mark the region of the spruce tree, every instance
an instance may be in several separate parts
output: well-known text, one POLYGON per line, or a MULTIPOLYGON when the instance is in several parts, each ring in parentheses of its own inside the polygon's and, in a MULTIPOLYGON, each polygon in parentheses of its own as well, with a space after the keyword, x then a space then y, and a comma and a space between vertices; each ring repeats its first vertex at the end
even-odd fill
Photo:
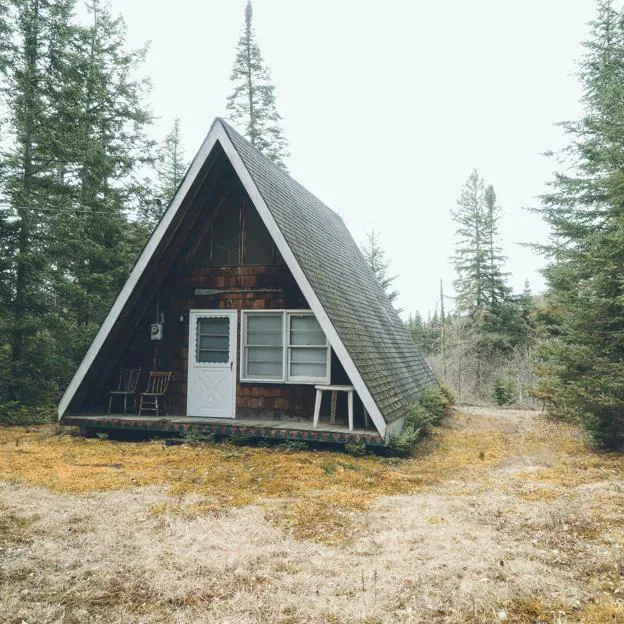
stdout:
POLYGON ((62 91, 68 79, 67 49, 74 32, 70 22, 74 0, 12 0, 8 5, 4 5, 3 26, 6 36, 1 48, 10 52, 11 63, 4 64, 1 97, 7 112, 7 135, 1 157, 2 173, 0 192, 4 210, 0 232, 2 236, 2 271, 6 282, 1 294, 6 315, 3 335, 7 336, 10 355, 10 369, 0 392, 3 400, 28 403, 50 399, 54 390, 54 367, 56 356, 51 335, 54 323, 49 311, 54 299, 50 276, 54 260, 50 256, 49 247, 54 211, 60 205, 58 156, 60 143, 64 140, 59 128, 62 124, 62 91))
POLYGON ((159 148, 156 161, 157 183, 157 187, 156 194, 162 206, 162 212, 166 208, 176 191, 178 186, 185 174, 188 167, 188 163, 185 159, 181 136, 180 119, 176 118, 170 132, 166 136, 159 148))
POLYGON ((394 283, 398 275, 392 276, 388 275, 389 267, 389 262, 386 258, 386 253, 380 242, 379 234, 374 229, 370 232, 366 233, 367 239, 367 243, 361 247, 362 252, 365 260, 388 297, 391 303, 394 303, 400 293, 394 287, 394 283))
POLYGON ((490 306, 495 307, 507 301, 511 291, 505 283, 505 275, 502 268, 506 259, 503 255, 499 240, 499 231, 498 226, 502 210, 498 204, 494 186, 490 185, 485 188, 483 197, 485 213, 484 231, 487 239, 487 267, 483 289, 490 306))
POLYGON ((456 291, 457 313, 465 316, 471 330, 474 360, 474 392, 478 398, 486 398, 489 394, 487 387, 497 361, 505 357, 522 338, 520 310, 506 283, 503 268, 504 259, 499 242, 498 225, 501 213, 493 186, 486 185, 475 169, 463 186, 457 209, 451 213, 458 227, 456 232, 458 239, 454 259, 457 278, 454 284, 456 291))
POLYGON ((457 209, 452 212, 452 216, 457 225, 456 234, 458 238, 458 244, 455 251, 454 260, 457 277, 455 283, 457 308, 459 312, 474 315, 485 307, 488 302, 488 297, 485 289, 488 278, 488 245, 487 216, 484 203, 484 182, 475 169, 462 188, 460 198, 457 202, 457 209))
POLYGON ((557 411, 578 419, 598 444, 610 447, 624 447, 624 140, 624 12, 615 8, 611 0, 601 0, 579 68, 579 75, 583 88, 584 114, 581 119, 563 124, 571 143, 562 155, 569 166, 565 174, 557 174, 551 185, 551 191, 542 198, 541 213, 552 229, 554 243, 540 249, 550 259, 545 274, 549 288, 548 303, 550 323, 550 338, 541 350, 541 385, 538 395, 557 411))
POLYGON ((283 134, 280 123, 282 118, 276 109, 275 88, 271 81, 270 71, 263 60, 252 23, 253 15, 251 0, 248 0, 245 12, 245 20, 242 33, 238 41, 235 59, 231 75, 231 80, 234 86, 233 91, 227 100, 226 111, 231 122, 242 129, 245 135, 254 146, 281 168, 286 169, 285 162, 288 157, 288 143, 283 134))
POLYGON ((126 277, 146 236, 145 230, 128 216, 136 211, 135 198, 141 187, 136 175, 151 147, 143 132, 151 119, 140 101, 146 85, 131 76, 143 53, 125 52, 123 23, 113 19, 99 0, 91 1, 92 25, 85 28, 72 23, 73 0, 12 0, 10 11, 6 14, 13 61, 5 67, 2 95, 8 114, 8 132, 0 161, 0 199, 4 208, 0 222, 0 270, 5 281, 0 288, 0 310, 8 339, 0 351, 10 353, 10 371, 2 371, 0 401, 28 404, 56 401, 59 388, 66 383, 126 277))

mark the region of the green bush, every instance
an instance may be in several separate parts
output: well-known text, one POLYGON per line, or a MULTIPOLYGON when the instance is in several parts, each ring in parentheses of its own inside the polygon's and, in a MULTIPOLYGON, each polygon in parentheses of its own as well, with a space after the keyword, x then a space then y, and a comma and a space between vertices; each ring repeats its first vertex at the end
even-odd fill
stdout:
POLYGON ((364 456, 368 454, 368 450, 365 444, 359 443, 355 444, 345 444, 344 449, 345 453, 350 455, 356 457, 364 456))
POLYGON ((403 429, 399 435, 390 440, 387 448, 393 454, 406 457, 412 453, 417 442, 427 434, 432 426, 436 425, 446 416, 453 401, 452 396, 448 389, 436 385, 425 388, 421 393, 417 401, 409 407, 403 429))
POLYGON ((412 425, 406 424, 400 434, 392 438, 386 447, 390 454, 402 457, 407 457, 412 454, 417 443, 423 436, 421 429, 415 429, 412 425))
POLYGON ((492 397, 495 403, 500 406, 508 405, 514 402, 515 398, 515 391, 511 380, 506 380, 498 376, 494 381, 492 392, 492 397))
POLYGON ((56 422, 57 416, 55 407, 51 406, 25 406, 16 401, 12 401, 0 404, 0 424, 9 425, 29 425, 56 422))
POLYGON ((451 403, 445 391, 440 386, 431 386, 424 389, 418 399, 417 405, 421 407, 427 415, 431 424, 438 424, 447 413, 451 403))

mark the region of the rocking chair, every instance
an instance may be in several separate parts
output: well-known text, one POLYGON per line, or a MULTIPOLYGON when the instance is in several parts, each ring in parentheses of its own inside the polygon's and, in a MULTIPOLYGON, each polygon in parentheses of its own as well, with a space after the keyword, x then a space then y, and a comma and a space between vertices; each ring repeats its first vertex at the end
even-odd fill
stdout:
POLYGON ((167 405, 165 395, 172 376, 172 371, 150 371, 149 376, 148 383, 146 391, 140 394, 139 416, 142 416, 143 411, 154 412, 157 417, 159 416, 159 404, 161 405, 165 415, 167 415, 167 405))
POLYGON ((108 414, 110 414, 113 400, 114 397, 123 397, 123 414, 126 414, 127 410, 128 397, 131 397, 133 401, 133 407, 135 414, 137 408, 136 393, 136 389, 142 368, 122 368, 120 371, 120 376, 118 385, 116 389, 109 391, 109 395, 108 414))

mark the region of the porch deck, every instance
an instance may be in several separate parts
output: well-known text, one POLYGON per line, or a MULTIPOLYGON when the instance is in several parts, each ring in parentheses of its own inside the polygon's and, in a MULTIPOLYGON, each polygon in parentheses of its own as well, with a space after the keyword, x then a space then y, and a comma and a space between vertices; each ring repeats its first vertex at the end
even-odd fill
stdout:
POLYGON ((78 426, 82 429, 131 431, 138 432, 178 434, 183 435, 189 432, 208 433, 225 436, 233 435, 242 437, 342 444, 365 444, 371 446, 384 446, 384 439, 376 432, 369 429, 356 429, 350 432, 346 426, 321 423, 313 430, 311 421, 297 421, 246 419, 197 418, 185 416, 140 416, 132 414, 121 415, 111 414, 79 414, 77 415, 64 415, 60 424, 78 426))

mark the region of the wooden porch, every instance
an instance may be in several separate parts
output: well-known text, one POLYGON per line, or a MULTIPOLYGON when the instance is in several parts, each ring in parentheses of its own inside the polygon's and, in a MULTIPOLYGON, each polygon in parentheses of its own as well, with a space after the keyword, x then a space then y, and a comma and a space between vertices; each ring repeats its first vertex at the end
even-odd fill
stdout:
POLYGON ((370 446, 385 446, 384 439, 376 432, 370 429, 355 429, 350 432, 347 426, 338 424, 319 423, 315 429, 311 421, 296 421, 284 420, 200 418, 184 416, 139 416, 135 414, 118 415, 114 414, 80 414, 63 416, 61 424, 80 427, 84 432, 93 431, 144 432, 148 434, 172 434, 183 435, 192 432, 222 436, 247 437, 251 439, 268 439, 286 441, 297 441, 336 444, 364 444, 370 446))

